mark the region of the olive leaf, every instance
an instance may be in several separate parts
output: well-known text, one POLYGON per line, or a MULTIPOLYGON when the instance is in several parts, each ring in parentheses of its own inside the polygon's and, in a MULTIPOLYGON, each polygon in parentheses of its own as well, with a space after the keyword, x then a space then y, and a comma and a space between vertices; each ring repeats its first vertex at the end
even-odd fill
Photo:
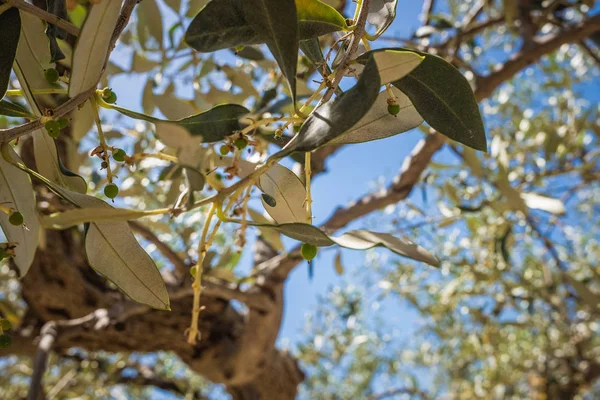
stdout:
POLYGON ((296 0, 297 15, 299 23, 299 36, 301 39, 317 37, 336 31, 346 31, 348 28, 345 18, 335 9, 329 5, 317 0, 296 0))
POLYGON ((344 144, 359 143, 382 139, 402 133, 421 125, 423 119, 417 111, 406 95, 395 88, 391 88, 393 93, 400 108, 398 115, 391 115, 388 111, 387 107, 390 96, 387 91, 380 92, 374 104, 364 117, 351 128, 330 142, 330 144, 344 144))
POLYGON ((292 98, 295 103, 296 96, 296 74, 298 58, 298 33, 297 10, 294 0, 244 0, 243 4, 245 17, 253 26, 256 31, 262 36, 267 38, 266 42, 267 46, 273 55, 287 81, 292 98))
POLYGON ((384 247, 399 255, 423 262, 433 266, 438 267, 440 263, 438 259, 425 249, 407 240, 399 238, 389 234, 362 230, 356 230, 348 232, 336 237, 328 235, 320 229, 312 225, 304 223, 290 223, 270 225, 252 222, 248 222, 248 225, 259 227, 266 227, 274 229, 289 237, 305 243, 309 243, 319 247, 325 247, 334 245, 338 245, 345 248, 357 250, 366 250, 375 247, 384 247))
POLYGON ((260 32, 256 30, 251 21, 248 21, 245 15, 243 3, 241 0, 212 0, 196 15, 190 24, 185 34, 184 41, 191 47, 201 52, 210 52, 227 48, 235 48, 241 46, 264 43, 266 39, 260 32))
POLYGON ((416 52, 424 57, 423 62, 409 74, 392 83, 410 98, 419 113, 430 126, 451 139, 477 150, 486 151, 487 147, 485 129, 476 99, 467 79, 453 66, 441 58, 427 53, 416 52))
POLYGON ((373 38, 377 38, 383 34, 392 23, 395 18, 397 5, 398 0, 372 0, 369 6, 369 10, 367 20, 369 23, 375 26, 376 32, 373 36, 373 38))
POLYGON ((397 80, 406 75, 418 66, 424 58, 414 52, 391 50, 383 51, 372 51, 365 55, 367 61, 363 71, 356 85, 335 100, 327 103, 315 110, 304 123, 299 133, 276 156, 285 156, 297 151, 311 151, 330 142, 354 127, 369 111, 378 98, 381 85, 397 80))
POLYGON ((19 10, 13 7, 6 10, 0 14, 0 45, 0 99, 3 98, 8 88, 11 71, 15 57, 20 35, 21 25, 21 20, 19 10))
POLYGON ((73 54, 73 60, 72 71, 69 83, 69 96, 74 97, 78 94, 86 91, 96 86, 101 77, 107 55, 109 51, 110 40, 119 17, 122 1, 120 0, 112 0, 92 4, 86 20, 83 26, 73 54))
POLYGON ((145 2, 141 2, 137 8, 137 14, 138 18, 137 23, 137 31, 140 39, 139 41, 142 46, 146 46, 146 40, 144 40, 148 35, 148 34, 154 38, 159 48, 163 48, 163 38, 164 34, 163 29, 163 24, 160 10, 156 1, 149 1, 145 2))
MULTIPOLYGON (((24 224, 19 226, 12 225, 9 221, 9 215, 0 211, 0 225, 8 241, 16 244, 14 261, 19 270, 19 274, 22 278, 29 269, 33 261, 39 241, 39 222, 36 207, 35 196, 30 177, 24 172, 15 167, 0 156, 0 203, 4 207, 20 212, 24 218, 24 224)), ((18 160, 18 156, 8 144, 3 144, 3 151, 14 160, 18 160)))
MULTIPOLYGON (((46 35, 49 40, 51 59, 52 62, 56 62, 65 59, 65 55, 59 45, 57 39, 61 39, 63 40, 67 38, 67 32, 63 29, 53 24, 48 24, 46 31, 46 35)), ((66 4, 66 0, 45 0, 45 7, 47 12, 56 16, 61 19, 66 20, 68 19, 66 4)))
MULTIPOLYGON (((254 7, 257 3, 246 4, 241 0, 211 0, 194 18, 187 29, 184 39, 189 46, 201 52, 210 52, 228 48, 233 49, 245 46, 267 43, 274 33, 262 29, 264 14, 257 20, 249 17, 246 13, 246 7, 254 7)), ((295 0, 299 40, 309 39, 315 36, 348 29, 344 17, 328 5, 318 0, 295 0)), ((293 7, 290 1, 286 0, 280 7, 293 7)), ((291 22, 289 26, 294 26, 291 22)))
MULTIPOLYGON (((88 262, 93 269, 111 281, 122 291, 133 300, 158 309, 169 309, 169 299, 165 284, 156 265, 136 240, 124 218, 117 221, 92 222, 87 226, 85 238, 85 248, 88 262)), ((43 182, 47 187, 59 196, 73 205, 84 211, 78 211, 90 215, 100 215, 108 210, 114 210, 110 205, 97 198, 69 190, 54 183, 27 167, 21 162, 15 160, 14 166, 43 182)), ((54 226, 45 219, 46 226, 54 226)), ((34 191, 29 187, 32 197, 34 191)), ((72 226, 65 222, 64 226, 72 226)))
POLYGON ((10 116, 11 117, 18 117, 30 119, 34 119, 37 117, 31 113, 28 109, 21 104, 2 99, 0 102, 0 115, 10 116))
MULTIPOLYGON (((51 62, 51 57, 47 39, 44 34, 44 23, 38 18, 27 13, 22 13, 21 38, 17 50, 14 69, 25 97, 34 115, 38 117, 42 116, 41 102, 46 106, 54 106, 55 102, 49 95, 34 96, 32 91, 49 88, 43 71, 56 65, 51 62)), ((32 133, 34 154, 37 170, 51 181, 61 186, 84 193, 88 187, 83 178, 69 171, 65 174, 66 169, 62 166, 56 145, 53 139, 41 128, 32 133)))
POLYGON ((307 213, 304 204, 306 197, 306 190, 303 184, 297 176, 290 170, 278 164, 271 167, 267 172, 260 176, 258 183, 258 187, 266 194, 275 200, 275 205, 270 204, 261 198, 266 211, 277 223, 283 223, 305 221, 307 213))
POLYGON ((211 109, 204 112, 174 121, 161 119, 116 106, 112 106, 113 109, 131 118, 143 120, 155 123, 157 134, 161 139, 167 137, 173 132, 173 128, 183 128, 192 136, 197 136, 201 138, 204 143, 214 143, 222 140, 236 131, 242 129, 239 119, 243 116, 249 113, 249 110, 240 105, 234 104, 223 104, 215 106, 211 109))

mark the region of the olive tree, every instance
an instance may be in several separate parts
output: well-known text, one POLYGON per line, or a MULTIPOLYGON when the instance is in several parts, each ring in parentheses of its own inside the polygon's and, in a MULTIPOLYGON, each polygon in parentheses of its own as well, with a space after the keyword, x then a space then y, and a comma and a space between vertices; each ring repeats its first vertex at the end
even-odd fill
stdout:
MULTIPOLYGON (((109 396, 117 385, 133 396, 146 396, 145 386, 163 389, 188 398, 202 398, 213 383, 221 384, 234 399, 295 399, 299 384, 308 378, 304 394, 311 398, 384 398, 403 394, 428 398, 446 392, 457 398, 518 396, 532 392, 548 398, 571 398, 592 387, 600 371, 597 342, 598 295, 596 223, 598 170, 595 155, 598 110, 577 93, 577 85, 598 74, 597 39, 600 15, 592 13, 593 2, 483 1, 424 2, 422 25, 411 38, 393 38, 386 32, 403 6, 395 0, 323 1, 315 0, 164 0, 36 1, 6 0, 0 4, 0 124, 0 222, 6 241, 0 245, 3 260, 0 341, 6 367, 0 375, 5 396, 36 398, 109 396), (323 247, 366 251, 376 248, 401 257, 386 263, 373 262, 362 282, 377 281, 377 290, 336 289, 310 322, 308 338, 292 353, 276 346, 284 308, 284 281, 297 266, 312 261, 323 247), (324 171, 328 157, 344 147, 387 138, 418 127, 424 135, 389 186, 336 209, 322 226, 313 224, 311 180, 324 171), (364 304, 372 296, 404 298, 426 318, 425 335, 406 348, 385 340, 385 324, 372 328, 364 304), (149 77, 140 92, 142 112, 119 106, 119 97, 129 95, 128 88, 112 86, 118 76, 143 74, 149 77), (378 220, 377 229, 341 230, 373 212, 378 220), (424 211, 410 197, 418 185, 436 205, 424 211), (415 365, 437 371, 424 388, 410 368, 415 365), (456 158, 449 166, 431 160, 443 148, 456 158), (242 250, 254 251, 252 269, 238 266, 242 250), (376 211, 395 206, 401 218, 390 219, 376 211), (144 362, 141 354, 152 354, 153 362, 144 362)), ((335 269, 344 269, 339 255, 335 269)))

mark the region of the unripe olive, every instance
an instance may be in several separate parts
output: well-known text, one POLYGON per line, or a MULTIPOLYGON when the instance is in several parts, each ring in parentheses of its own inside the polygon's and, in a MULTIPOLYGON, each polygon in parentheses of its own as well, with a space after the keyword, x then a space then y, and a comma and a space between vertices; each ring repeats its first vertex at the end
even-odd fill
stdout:
POLYGON ((301 254, 304 259, 308 261, 309 261, 313 260, 316 256, 318 251, 318 249, 315 245, 307 243, 303 243, 301 247, 301 254))
POLYGON ((389 104, 388 107, 388 113, 394 116, 396 116, 400 111, 400 105, 396 104, 389 104))
POLYGON ((9 221, 12 225, 16 226, 20 226, 23 225, 24 221, 24 217, 23 216, 20 212, 16 211, 9 216, 9 221))
POLYGON ((53 68, 48 68, 50 69, 45 70, 45 77, 48 83, 52 84, 56 83, 59 79, 60 76, 57 70, 53 68))
POLYGON ((113 92, 111 92, 111 94, 104 98, 105 102, 111 104, 112 104, 116 103, 117 99, 117 95, 113 92))
POLYGON ((108 183, 104 188, 104 193, 108 198, 113 199, 118 196, 119 189, 117 185, 113 183, 108 183))
POLYGON ((4 260, 3 259, 7 257, 6 250, 4 248, 0 248, 0 261, 4 260))
POLYGON ((0 335, 0 348, 7 348, 11 346, 12 342, 12 337, 7 334, 4 334, 0 335))
POLYGON ((234 144, 238 150, 242 150, 248 145, 248 141, 244 138, 240 137, 234 141, 234 144))
POLYGON ((115 149, 112 154, 113 159, 119 162, 121 162, 125 161, 126 154, 124 150, 119 148, 120 149, 115 149))
POLYGON ((60 129, 62 129, 66 128, 69 124, 70 123, 69 119, 65 118, 66 117, 62 117, 56 120, 58 122, 60 129))
POLYGON ((1 326, 3 330, 10 330, 12 327, 11 322, 5 319, 1 319, 3 320, 0 320, 0 326, 1 326))
POLYGON ((49 136, 53 138, 57 138, 59 136, 61 127, 60 126, 59 122, 56 120, 50 120, 46 122, 44 126, 49 136))
POLYGON ((191 276, 195 278, 197 270, 196 266, 192 266, 194 267, 191 267, 189 271, 191 275, 191 276))
POLYGON ((220 154, 223 156, 227 155, 229 153, 230 149, 228 145, 222 145, 219 150, 220 154))

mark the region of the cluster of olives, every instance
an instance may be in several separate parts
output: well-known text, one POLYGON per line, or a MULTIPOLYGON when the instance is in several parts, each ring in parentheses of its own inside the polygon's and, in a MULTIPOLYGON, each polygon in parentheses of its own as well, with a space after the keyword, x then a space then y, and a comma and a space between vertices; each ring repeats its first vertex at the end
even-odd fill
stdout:
MULTIPOLYGON (((247 139, 245 137, 241 136, 234 141, 233 142, 233 146, 239 150, 241 151, 247 147, 249 143, 247 139)), ((222 156, 226 156, 232 149, 231 145, 227 144, 225 144, 220 147, 219 151, 222 156)))
POLYGON ((65 128, 69 125, 69 119, 61 117, 57 119, 52 119, 46 122, 44 126, 49 136, 55 139, 60 135, 60 131, 65 128))

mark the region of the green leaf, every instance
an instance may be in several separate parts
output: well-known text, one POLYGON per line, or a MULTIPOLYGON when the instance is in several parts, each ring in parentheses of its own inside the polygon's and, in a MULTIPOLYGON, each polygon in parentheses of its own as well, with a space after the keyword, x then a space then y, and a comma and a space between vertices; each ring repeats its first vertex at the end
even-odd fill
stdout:
MULTIPOLYGON (((133 300, 158 309, 169 309, 169 299, 165 284, 159 271, 154 262, 141 247, 131 232, 128 223, 121 219, 117 222, 91 222, 87 228, 85 239, 85 246, 88 262, 93 269, 113 282, 122 291, 133 300)), ((21 162, 17 162, 17 167, 40 180, 52 191, 65 200, 86 211, 79 212, 88 215, 101 215, 105 213, 116 213, 112 207, 98 198, 71 191, 55 184, 34 171, 30 170, 21 162)))
POLYGON ((243 116, 249 113, 249 110, 242 106, 233 104, 221 104, 205 112, 175 121, 163 121, 159 123, 155 123, 158 136, 160 136, 159 130, 168 129, 169 125, 177 125, 184 128, 193 136, 197 136, 201 137, 204 143, 211 143, 220 141, 232 134, 236 131, 242 129, 239 119, 243 116))
MULTIPOLYGON (((56 66, 51 61, 51 57, 47 39, 44 34, 45 24, 38 18, 24 12, 21 16, 23 22, 21 29, 21 37, 17 51, 14 69, 23 91, 25 97, 35 116, 40 117, 42 113, 41 102, 46 106, 55 106, 52 96, 47 95, 39 96, 34 96, 32 91, 49 88, 43 70, 56 66)), ((66 170, 61 164, 55 142, 42 128, 34 131, 32 135, 33 139, 34 154, 37 170, 43 175, 60 186, 85 193, 87 185, 83 178, 71 172, 65 175, 66 170)))
POLYGON ((122 291, 133 300, 157 309, 170 310, 169 299, 167 289, 161 275, 152 259, 141 247, 126 222, 117 222, 107 223, 101 222, 90 225, 85 236, 85 248, 88 261, 91 267, 111 281, 122 291))
POLYGON ((348 28, 345 18, 336 10, 332 7, 318 0, 295 0, 297 11, 297 15, 299 23, 299 37, 303 39, 320 36, 337 31, 346 31, 348 28))
MULTIPOLYGON (((67 32, 53 24, 48 24, 45 33, 49 40, 51 57, 51 62, 57 62, 66 58, 59 44, 59 39, 63 40, 67 38, 67 32)), ((45 8, 48 13, 52 14, 58 17, 58 18, 66 20, 68 16, 67 13, 65 0, 45 0, 45 8)))
POLYGON ((185 34, 184 41, 191 47, 202 52, 210 52, 226 48, 235 48, 240 46, 264 43, 266 38, 262 35, 246 17, 242 0, 212 0, 194 17, 185 34))
MULTIPOLYGON (((24 216, 24 225, 15 226, 10 223, 8 214, 0 211, 0 225, 8 241, 17 244, 14 261, 19 270, 19 274, 22 278, 29 269, 33 261, 39 241, 39 222, 36 207, 35 195, 30 178, 27 174, 14 166, 0 156, 0 203, 5 207, 19 211, 24 216)), ((9 145, 4 144, 8 156, 18 161, 18 156, 9 145)))
MULTIPOLYGON (((163 29, 162 15, 156 1, 149 1, 145 2, 141 2, 137 8, 138 21, 137 19, 138 29, 138 33, 141 29, 148 32, 155 40, 159 48, 163 48, 163 38, 164 34, 163 29)), ((145 42, 140 44, 145 45, 145 42)))
POLYGON ((294 0, 244 0, 243 4, 245 17, 252 25, 259 35, 267 38, 266 44, 273 55, 288 83, 292 99, 295 101, 296 95, 296 73, 298 58, 298 20, 296 6, 294 0))
POLYGON ((21 20, 18 8, 12 7, 0 14, 0 45, 0 99, 4 97, 9 83, 11 71, 15 57, 19 41, 21 26, 21 20))
POLYGON ((105 60, 109 51, 110 40, 120 14, 121 5, 121 1, 104 1, 92 5, 87 18, 82 29, 73 54, 73 60, 72 71, 69 84, 69 96, 74 97, 78 94, 86 91, 96 86, 101 77, 104 66, 105 60))
MULTIPOLYGON (((239 0, 212 0, 195 16, 187 30, 184 39, 189 46, 201 52, 210 52, 228 48, 233 49, 243 46, 272 42, 273 35, 265 18, 269 13, 265 14, 260 4, 263 0, 254 0, 246 2, 239 0), (247 15, 247 9, 259 7, 252 15, 247 15)), ((317 0, 296 0, 298 29, 297 38, 301 40, 324 34, 348 29, 345 19, 333 8, 317 0)), ((277 15, 285 16, 278 25, 287 23, 293 27, 291 16, 293 9, 292 0, 269 0, 275 5, 269 5, 277 15), (287 6, 289 10, 281 10, 287 6)), ((290 33, 286 28, 286 35, 290 33)))
POLYGON ((290 170, 278 164, 275 164, 259 178, 258 186, 263 192, 275 200, 275 206, 271 206, 262 198, 263 205, 268 214, 279 224, 284 223, 306 221, 307 215, 306 210, 304 205, 306 197, 306 189, 300 179, 290 170))
POLYGON ((10 116, 11 117, 18 117, 30 119, 36 119, 36 116, 31 113, 27 108, 22 105, 18 103, 11 102, 7 100, 2 99, 0 102, 0 115, 10 116))
POLYGON ((201 172, 196 169, 192 167, 187 166, 183 166, 183 170, 189 187, 192 191, 201 191, 204 187, 206 182, 206 178, 201 172))
POLYGON ((406 75, 420 64, 423 59, 420 55, 409 51, 385 50, 383 51, 372 51, 365 54, 366 65, 356 85, 334 101, 326 103, 314 111, 304 123, 299 133, 282 150, 278 156, 284 156, 296 151, 311 151, 332 141, 354 127, 369 111, 378 98, 381 85, 397 80, 406 75))
POLYGON ((330 236, 315 226, 303 223, 289 223, 277 225, 270 225, 248 222, 248 225, 260 227, 268 227, 276 230, 289 237, 305 243, 309 243, 321 247, 331 246, 336 244, 345 248, 357 250, 366 250, 375 247, 384 247, 399 255, 423 262, 436 267, 439 267, 439 260, 428 251, 421 247, 407 240, 401 239, 385 233, 380 233, 363 230, 350 231, 337 237, 330 236))
POLYGON ((369 7, 369 12, 366 20, 371 24, 375 26, 376 30, 374 37, 377 38, 385 32, 394 20, 396 15, 396 9, 398 0, 371 0, 371 3, 369 7))
POLYGON ((403 78, 392 83, 408 96, 420 114, 430 126, 451 139, 477 150, 486 151, 487 147, 485 129, 476 99, 466 78, 453 66, 441 58, 430 54, 417 52, 425 57, 420 66, 403 78))
POLYGON ((354 126, 330 142, 330 144, 344 144, 359 143, 382 139, 396 135, 405 132, 418 126, 423 122, 423 119, 412 104, 406 95, 395 88, 391 88, 394 94, 400 107, 400 112, 395 116, 390 114, 387 109, 389 94, 385 91, 380 92, 374 104, 361 120, 357 122, 354 126))

